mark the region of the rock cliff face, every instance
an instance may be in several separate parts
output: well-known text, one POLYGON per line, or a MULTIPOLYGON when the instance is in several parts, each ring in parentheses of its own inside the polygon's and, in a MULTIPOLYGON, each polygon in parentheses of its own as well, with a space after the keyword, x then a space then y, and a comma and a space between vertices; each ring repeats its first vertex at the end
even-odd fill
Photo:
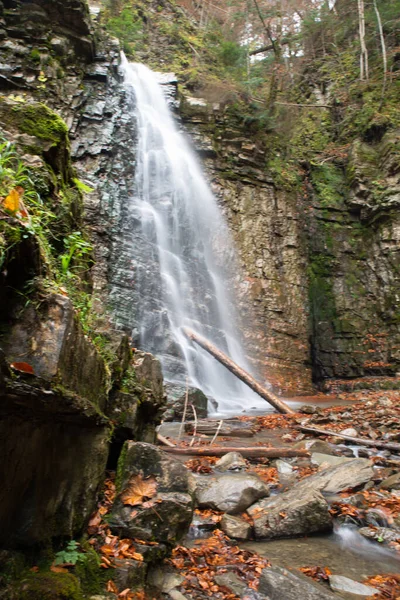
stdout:
POLYGON ((120 287, 134 294, 134 287, 124 277, 124 201, 131 185, 134 160, 135 124, 125 106, 131 102, 120 83, 118 43, 95 33, 86 3, 79 0, 41 2, 0 2, 0 87, 1 161, 6 174, 1 180, 1 196, 8 194, 16 184, 23 187, 25 204, 18 210, 1 210, 0 221, 0 329, 1 365, 0 371, 2 480, 6 482, 0 495, 0 527, 4 534, 2 546, 35 546, 63 536, 73 537, 81 533, 93 510, 100 485, 103 479, 113 430, 118 445, 128 438, 153 442, 164 399, 162 375, 159 362, 150 355, 131 352, 128 337, 114 327, 106 313, 109 296, 123 299, 117 307, 118 325, 124 325, 124 311, 130 315, 131 297, 115 290, 120 287), (96 262, 92 268, 88 232, 93 243, 96 262))
POLYGON ((307 255, 302 214, 298 209, 296 195, 277 189, 271 175, 266 172, 263 149, 247 137, 232 117, 218 104, 210 104, 203 100, 183 97, 180 110, 184 123, 199 149, 211 181, 213 189, 225 214, 236 241, 244 276, 238 283, 240 306, 243 318, 247 348, 257 371, 277 388, 299 392, 311 390, 311 369, 308 326, 307 255))
POLYGON ((355 140, 348 164, 332 172, 338 178, 331 184, 332 173, 322 170, 311 178, 304 172, 303 193, 287 190, 265 166, 265 148, 251 140, 223 106, 202 99, 183 97, 180 110, 184 123, 200 152, 214 189, 234 234, 246 277, 239 286, 242 290, 242 312, 246 314, 247 293, 252 300, 253 324, 245 331, 249 351, 263 376, 283 391, 294 392, 311 390, 312 381, 321 382, 328 378, 348 378, 369 375, 393 375, 399 368, 399 335, 398 330, 400 287, 397 264, 399 259, 398 174, 398 131, 370 144, 355 140))

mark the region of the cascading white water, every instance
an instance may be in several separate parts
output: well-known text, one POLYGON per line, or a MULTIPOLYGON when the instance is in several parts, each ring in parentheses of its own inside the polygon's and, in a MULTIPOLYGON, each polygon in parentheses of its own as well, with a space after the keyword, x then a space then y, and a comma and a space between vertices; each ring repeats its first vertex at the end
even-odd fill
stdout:
POLYGON ((138 269, 135 282, 139 289, 138 337, 140 347, 158 356, 161 361, 165 379, 172 382, 184 384, 187 376, 191 385, 198 387, 218 404, 218 414, 237 413, 245 409, 267 410, 268 406, 204 351, 187 340, 181 328, 187 326, 202 334, 244 368, 248 368, 242 353, 236 330, 237 322, 229 289, 234 261, 233 245, 217 204, 191 148, 173 120, 166 99, 154 73, 143 64, 131 64, 123 57, 122 66, 127 89, 134 93, 138 126, 137 160, 135 176, 135 195, 129 200, 132 221, 136 224, 131 235, 140 236, 140 245, 145 254, 138 269))

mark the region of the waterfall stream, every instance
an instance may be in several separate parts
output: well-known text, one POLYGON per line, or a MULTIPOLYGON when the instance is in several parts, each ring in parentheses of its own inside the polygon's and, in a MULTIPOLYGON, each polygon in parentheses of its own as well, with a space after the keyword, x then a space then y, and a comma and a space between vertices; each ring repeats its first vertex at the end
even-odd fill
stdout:
POLYGON ((159 357, 166 381, 185 385, 187 377, 190 385, 200 388, 211 400, 210 413, 230 414, 252 409, 266 410, 269 406, 203 350, 189 342, 182 332, 182 327, 187 326, 202 334, 244 368, 249 368, 243 355, 237 329, 238 322, 234 307, 233 278, 236 270, 233 246, 228 229, 193 151, 174 121, 161 87, 155 74, 143 64, 130 64, 123 56, 122 67, 127 90, 134 95, 138 128, 137 157, 135 176, 135 193, 129 200, 130 220, 133 224, 132 235, 139 236, 145 259, 138 264, 135 281, 139 294, 137 321, 139 325, 136 337, 139 347, 159 357))

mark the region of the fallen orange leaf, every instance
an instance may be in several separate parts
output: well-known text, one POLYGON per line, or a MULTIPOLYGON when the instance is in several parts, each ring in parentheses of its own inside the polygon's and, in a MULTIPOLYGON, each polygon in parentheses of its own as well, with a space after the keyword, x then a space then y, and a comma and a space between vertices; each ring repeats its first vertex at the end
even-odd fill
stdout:
POLYGON ((155 478, 151 477, 144 479, 142 475, 137 475, 131 477, 127 487, 121 496, 122 502, 127 505, 136 506, 142 504, 144 501, 149 500, 156 494, 157 486, 155 478))
POLYGON ((50 568, 51 571, 55 573, 67 573, 69 572, 68 569, 60 566, 56 566, 52 565, 50 568))
POLYGON ((33 375, 34 371, 32 366, 25 362, 15 362, 10 364, 10 367, 18 371, 31 374, 33 375))

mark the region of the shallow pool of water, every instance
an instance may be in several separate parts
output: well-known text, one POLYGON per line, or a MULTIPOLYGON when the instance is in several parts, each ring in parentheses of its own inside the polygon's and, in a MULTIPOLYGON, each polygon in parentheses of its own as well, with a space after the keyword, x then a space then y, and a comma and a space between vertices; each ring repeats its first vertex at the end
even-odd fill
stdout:
POLYGON ((327 536, 319 536, 303 538, 242 543, 242 547, 267 557, 273 565, 295 568, 313 566, 328 567, 333 574, 345 576, 360 581, 375 574, 400 573, 400 556, 398 557, 390 550, 368 541, 358 534, 356 530, 345 527, 339 527, 335 533, 327 536))

